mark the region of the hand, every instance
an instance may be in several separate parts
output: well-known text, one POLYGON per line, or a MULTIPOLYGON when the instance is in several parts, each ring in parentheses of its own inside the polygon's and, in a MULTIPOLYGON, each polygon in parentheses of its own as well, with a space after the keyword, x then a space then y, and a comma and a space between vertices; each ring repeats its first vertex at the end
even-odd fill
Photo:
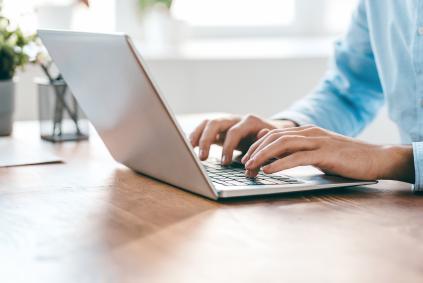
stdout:
POLYGON ((233 152, 236 149, 246 152, 251 144, 264 135, 272 129, 293 127, 297 126, 294 122, 285 120, 266 120, 253 115, 248 115, 244 117, 238 116, 221 117, 217 119, 205 120, 196 128, 190 136, 190 140, 193 147, 199 146, 199 156, 201 160, 206 160, 208 157, 211 144, 218 144, 223 145, 222 156, 222 164, 227 165, 232 162, 233 152))
POLYGON ((262 166, 264 173, 269 174, 302 165, 312 165, 327 173, 355 179, 369 180, 384 179, 393 179, 414 182, 413 154, 410 146, 385 146, 369 144, 355 139, 350 138, 313 126, 303 126, 295 128, 271 130, 252 145, 242 160, 246 167, 246 174, 251 177, 255 177, 262 166))

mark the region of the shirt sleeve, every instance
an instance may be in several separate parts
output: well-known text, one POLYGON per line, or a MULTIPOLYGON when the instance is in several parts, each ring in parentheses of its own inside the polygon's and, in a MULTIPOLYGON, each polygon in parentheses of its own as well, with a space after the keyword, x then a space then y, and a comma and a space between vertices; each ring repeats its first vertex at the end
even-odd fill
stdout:
POLYGON ((413 191, 416 192, 423 192, 423 142, 414 142, 413 145, 414 166, 415 168, 415 183, 413 187, 413 191))
POLYGON ((375 60, 372 49, 368 28, 365 1, 360 2, 354 14, 349 28, 345 36, 335 44, 335 49, 329 70, 320 84, 313 92, 293 105, 287 110, 275 115, 272 119, 289 119, 300 125, 307 124, 313 124, 344 135, 354 136, 360 133, 367 124, 372 121, 380 108, 383 104, 384 98, 375 60))

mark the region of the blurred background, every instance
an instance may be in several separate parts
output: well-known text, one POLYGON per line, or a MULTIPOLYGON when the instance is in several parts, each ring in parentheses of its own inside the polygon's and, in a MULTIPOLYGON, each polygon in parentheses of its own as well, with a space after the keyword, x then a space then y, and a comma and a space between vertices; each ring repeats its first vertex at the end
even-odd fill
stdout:
MULTIPOLYGON (((71 29, 89 31, 112 32, 116 31, 131 34, 163 94, 177 114, 207 112, 254 113, 265 116, 269 116, 283 109, 312 90, 324 73, 331 55, 334 40, 345 32, 358 0, 154 0, 3 0, 3 13, 27 33, 35 32, 37 28, 71 29)), ((38 118, 36 88, 33 79, 43 75, 38 66, 28 65, 17 73, 18 80, 16 96, 17 102, 15 120, 34 120, 38 118)), ((399 142, 396 130, 383 110, 375 122, 360 137, 375 142, 399 142)))

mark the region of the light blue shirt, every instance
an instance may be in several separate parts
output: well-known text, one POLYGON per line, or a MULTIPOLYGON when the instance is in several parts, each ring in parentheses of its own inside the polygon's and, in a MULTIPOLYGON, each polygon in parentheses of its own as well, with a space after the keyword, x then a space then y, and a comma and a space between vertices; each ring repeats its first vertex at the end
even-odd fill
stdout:
POLYGON ((290 119, 300 124, 313 124, 346 135, 354 136, 360 133, 374 118, 381 107, 386 101, 390 118, 398 125, 403 144, 412 144, 413 148, 415 171, 415 183, 413 187, 415 191, 423 191, 423 0, 361 0, 353 16, 351 24, 345 36, 336 43, 334 57, 330 68, 324 79, 314 92, 274 118, 290 119))

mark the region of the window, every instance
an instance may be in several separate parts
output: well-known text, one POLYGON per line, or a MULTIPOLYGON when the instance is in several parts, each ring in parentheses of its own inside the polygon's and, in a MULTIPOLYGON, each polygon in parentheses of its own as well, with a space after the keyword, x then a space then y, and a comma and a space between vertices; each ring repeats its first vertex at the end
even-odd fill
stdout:
MULTIPOLYGON (((174 17, 187 23, 189 33, 193 38, 222 37, 260 37, 336 35, 345 30, 349 22, 351 14, 358 0, 173 0, 172 11, 174 17)), ((4 13, 24 28, 35 30, 39 26, 61 28, 67 26, 75 29, 105 31, 111 31, 117 28, 119 22, 128 23, 123 30, 130 29, 139 33, 139 23, 138 0, 90 0, 91 5, 90 9, 84 9, 76 4, 78 0, 1 0, 4 4, 4 13), (38 13, 34 13, 34 7, 42 5, 51 7, 47 9, 38 9, 38 13), (61 5, 66 9, 60 9, 61 5)))
POLYGON ((217 0, 176 0, 173 8, 173 12, 176 17, 183 20, 192 25, 207 26, 285 26, 293 23, 295 15, 295 0, 217 0))
POLYGON ((35 32, 37 28, 78 29, 82 30, 105 31, 113 31, 115 27, 114 16, 114 5, 116 0, 90 0, 90 10, 84 7, 75 0, 0 0, 0 3, 3 2, 3 13, 14 23, 19 25, 24 31, 31 32, 35 32))
POLYGON ((304 35, 337 34, 346 29, 352 12, 358 0, 239 0, 174 0, 172 11, 175 17, 188 23, 192 30, 194 35, 205 36, 255 36, 304 35))
POLYGON ((327 0, 327 7, 326 12, 325 23, 326 29, 332 32, 342 32, 348 25, 351 19, 352 12, 353 12, 357 4, 357 0, 342 1, 338 0, 327 0))

